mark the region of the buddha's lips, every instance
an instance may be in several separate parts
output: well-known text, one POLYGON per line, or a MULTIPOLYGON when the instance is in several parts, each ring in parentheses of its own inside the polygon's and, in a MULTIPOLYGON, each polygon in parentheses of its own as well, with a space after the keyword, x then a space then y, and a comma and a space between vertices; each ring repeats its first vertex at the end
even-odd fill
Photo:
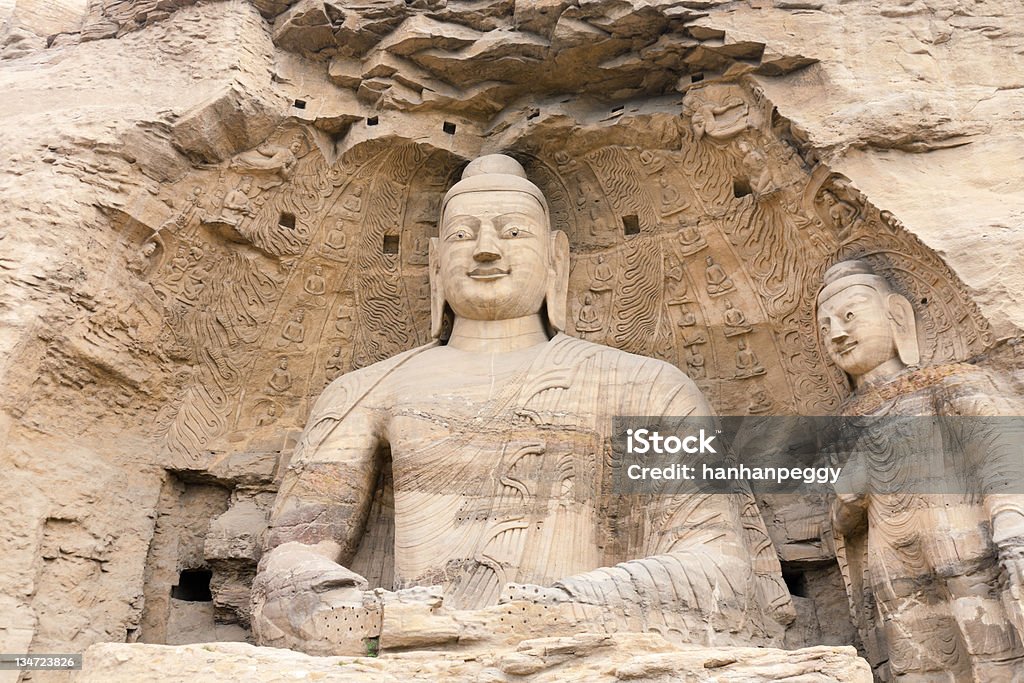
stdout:
POLYGON ((496 267, 478 267, 468 272, 469 277, 480 280, 485 280, 496 279, 508 275, 510 271, 509 270, 496 267))
POLYGON ((849 352, 855 347, 857 346, 858 342, 854 341, 850 341, 840 346, 838 346, 836 350, 838 354, 843 355, 849 352))

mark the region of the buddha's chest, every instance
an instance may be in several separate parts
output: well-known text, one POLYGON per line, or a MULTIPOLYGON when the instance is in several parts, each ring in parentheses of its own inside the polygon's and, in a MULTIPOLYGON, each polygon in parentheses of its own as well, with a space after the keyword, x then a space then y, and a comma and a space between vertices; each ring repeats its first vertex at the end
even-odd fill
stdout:
POLYGON ((485 381, 465 381, 456 387, 450 382, 437 381, 420 384, 420 392, 405 391, 396 402, 387 425, 396 495, 411 491, 434 494, 506 499, 522 502, 526 499, 573 499, 580 495, 591 497, 605 459, 606 438, 593 417, 575 406, 570 396, 562 396, 550 410, 540 410, 525 392, 522 376, 493 376, 485 381))

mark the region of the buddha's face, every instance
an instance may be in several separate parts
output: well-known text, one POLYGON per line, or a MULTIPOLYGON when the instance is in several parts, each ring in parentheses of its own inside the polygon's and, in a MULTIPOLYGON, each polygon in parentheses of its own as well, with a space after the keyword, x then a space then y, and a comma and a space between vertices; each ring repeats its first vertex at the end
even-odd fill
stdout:
POLYGON ((862 376, 897 356, 895 338, 884 295, 869 285, 853 285, 840 291, 819 305, 817 317, 822 341, 830 357, 843 370, 854 378, 862 376))
POLYGON ((440 278, 446 300, 457 316, 477 320, 503 320, 526 316, 540 311, 545 298, 549 263, 549 229, 543 209, 535 198, 524 192, 502 191, 472 192, 456 195, 447 204, 439 231, 440 278))

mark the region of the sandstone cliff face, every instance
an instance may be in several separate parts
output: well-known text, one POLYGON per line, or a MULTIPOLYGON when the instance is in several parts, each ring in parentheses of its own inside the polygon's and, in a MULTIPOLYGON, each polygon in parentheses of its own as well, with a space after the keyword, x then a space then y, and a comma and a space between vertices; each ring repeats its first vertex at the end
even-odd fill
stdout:
MULTIPOLYGON (((425 259, 421 247, 442 192, 463 161, 481 152, 513 149, 538 176, 574 243, 577 333, 704 372, 702 386, 722 412, 794 412, 833 405, 845 389, 818 349, 805 348, 798 368, 771 349, 806 327, 807 301, 830 253, 868 246, 875 235, 935 276, 946 307, 935 315, 930 357, 952 359, 984 354, 1024 326, 1021 249, 1024 236, 1023 12, 1017 2, 799 2, 429 1, 200 3, 148 0, 41 3, 0 2, 0 213, 0 356, 3 360, 0 432, 8 495, 1 500, 0 651, 78 651, 100 641, 160 640, 176 618, 196 638, 244 638, 246 584, 258 555, 260 524, 280 469, 316 395, 332 375, 426 341, 425 259), (765 375, 736 379, 733 342, 717 312, 700 321, 721 340, 717 355, 688 342, 670 286, 705 286, 705 259, 674 232, 683 219, 712 237, 708 253, 731 268, 765 367, 765 375), (792 299, 772 309, 741 258, 728 255, 736 221, 792 226, 799 269, 783 274, 792 299), (662 309, 597 289, 598 329, 582 310, 605 258, 662 309), (211 570, 212 610, 194 612, 166 597, 186 569, 211 570), (720 140, 691 126, 695 110, 730 106, 738 97, 746 109, 721 115, 720 140), (642 339, 615 321, 646 316, 655 332, 642 339), (854 212, 845 223, 824 208, 826 191, 854 212), (252 183, 237 211, 226 201, 247 173, 252 183), (794 388, 802 375, 818 377, 812 404, 794 388), (754 141, 756 154, 736 153, 738 137, 754 141), (676 174, 671 189, 656 184, 662 172, 676 174), (214 633, 213 619, 239 629, 214 633), (632 226, 646 248, 627 241, 632 226)), ((806 506, 776 522, 777 541, 796 563, 827 560, 819 522, 787 523, 808 516, 806 506)), ((1011 344, 993 362, 1016 364, 1011 344)))
POLYGON ((764 42, 783 54, 798 52, 820 60, 816 65, 791 76, 761 80, 771 101, 803 129, 810 144, 833 169, 846 175, 880 208, 891 210, 915 234, 945 259, 966 285, 1001 337, 1016 336, 1022 324, 1024 193, 1020 192, 1024 178, 1024 54, 1020 4, 1009 1, 903 0, 896 2, 766 2, 725 3, 711 10, 706 23, 724 31, 730 39, 764 42))

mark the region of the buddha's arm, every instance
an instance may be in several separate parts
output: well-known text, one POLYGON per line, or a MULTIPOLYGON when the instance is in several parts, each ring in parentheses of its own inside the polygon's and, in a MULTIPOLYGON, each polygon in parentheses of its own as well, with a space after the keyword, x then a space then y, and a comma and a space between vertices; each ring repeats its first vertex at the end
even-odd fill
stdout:
POLYGON ((741 521, 731 508, 728 498, 720 494, 702 495, 694 494, 691 501, 681 504, 675 514, 665 520, 667 527, 677 523, 680 527, 663 529, 654 543, 665 546, 658 553, 565 578, 555 583, 555 587, 564 590, 569 601, 602 606, 607 630, 674 632, 686 634, 687 640, 704 641, 711 631, 735 631, 738 624, 758 622, 757 618, 746 613, 757 601, 752 562, 743 543, 741 521))
POLYGON ((271 551, 285 544, 299 544, 334 562, 345 564, 354 556, 366 520, 378 475, 381 440, 379 420, 373 408, 352 396, 358 389, 347 375, 330 386, 318 401, 282 482, 270 520, 267 547, 271 551))
POLYGON ((951 383, 937 405, 937 412, 945 416, 944 425, 950 429, 964 451, 963 465, 969 470, 968 474, 981 489, 982 499, 991 523, 991 533, 1001 567, 1007 578, 1007 590, 1002 599, 1019 637, 1024 638, 1024 494, 1024 406, 1020 401, 1007 398, 1013 393, 996 385, 994 378, 986 372, 978 371, 963 380, 951 383))
POLYGON ((978 371, 958 382, 953 382, 939 398, 935 411, 944 416, 943 425, 953 439, 952 446, 962 450, 962 457, 955 459, 964 471, 947 475, 979 489, 995 527, 993 531, 996 542, 1014 543, 1024 549, 1024 495, 1020 495, 1024 484, 1024 416, 1024 406, 1006 397, 1007 391, 996 386, 989 374, 978 371))
MULTIPOLYGON (((754 564, 745 543, 741 495, 663 491, 635 501, 636 524, 643 524, 643 541, 633 548, 639 558, 565 578, 555 583, 554 589, 564 591, 563 600, 601 606, 608 630, 652 630, 681 633, 694 640, 704 640, 711 631, 736 631, 735 624, 753 624, 759 620, 744 613, 759 599, 754 594, 754 564)), ((661 366, 655 377, 644 377, 643 386, 648 398, 620 408, 625 415, 690 416, 685 429, 693 429, 693 417, 713 414, 694 382, 674 368, 661 366)), ((713 420, 709 416, 707 429, 713 433, 713 420)))
POLYGON ((312 654, 337 654, 340 646, 318 626, 324 614, 339 607, 350 610, 362 605, 366 579, 344 567, 353 557, 370 505, 378 467, 379 425, 373 409, 363 403, 358 387, 360 377, 351 375, 338 379, 322 395, 303 434, 281 486, 271 516, 266 551, 261 559, 252 592, 252 621, 254 633, 261 644, 300 649, 312 654))

